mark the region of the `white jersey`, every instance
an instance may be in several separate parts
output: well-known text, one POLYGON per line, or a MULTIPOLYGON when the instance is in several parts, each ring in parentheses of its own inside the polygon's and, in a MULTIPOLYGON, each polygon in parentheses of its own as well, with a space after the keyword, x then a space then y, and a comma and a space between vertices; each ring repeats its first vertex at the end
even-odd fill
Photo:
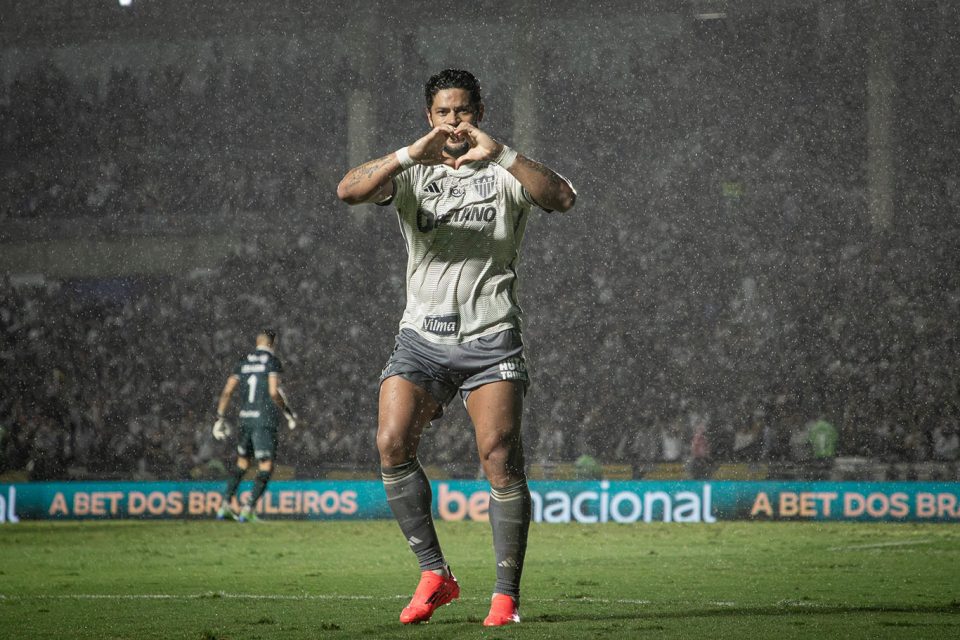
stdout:
POLYGON ((406 306, 399 327, 412 329, 431 342, 442 344, 458 344, 486 335, 512 328, 520 329, 522 314, 517 295, 517 272, 521 244, 529 212, 534 203, 523 187, 511 174, 495 163, 475 162, 456 169, 443 165, 415 165, 394 178, 394 202, 408 253, 406 276, 406 306))

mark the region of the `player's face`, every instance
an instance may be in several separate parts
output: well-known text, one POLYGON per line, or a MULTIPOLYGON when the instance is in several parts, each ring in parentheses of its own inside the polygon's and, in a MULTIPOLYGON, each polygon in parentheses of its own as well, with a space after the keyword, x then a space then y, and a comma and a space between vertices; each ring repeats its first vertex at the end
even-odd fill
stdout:
MULTIPOLYGON (((479 124, 483 113, 483 104, 475 105, 471 103, 469 90, 461 89, 444 89, 437 92, 430 108, 427 112, 428 121, 431 127, 446 123, 456 128, 462 121, 475 125, 479 124)), ((450 156, 455 158, 463 155, 469 150, 470 144, 466 138, 458 137, 450 137, 443 150, 450 156)))

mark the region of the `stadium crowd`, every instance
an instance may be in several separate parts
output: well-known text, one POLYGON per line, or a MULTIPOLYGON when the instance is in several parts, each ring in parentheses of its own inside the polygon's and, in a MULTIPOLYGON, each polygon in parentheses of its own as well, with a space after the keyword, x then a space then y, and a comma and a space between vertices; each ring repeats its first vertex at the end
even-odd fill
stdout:
MULTIPOLYGON (((545 107, 545 123, 557 126, 573 112, 585 116, 561 131, 568 151, 548 160, 574 181, 583 198, 574 215, 532 220, 520 272, 533 384, 524 423, 529 463, 571 462, 586 453, 610 464, 684 460, 706 443, 711 461, 803 461, 813 455, 807 439, 809 425, 823 418, 838 430, 835 455, 890 461, 958 461, 957 319, 960 315, 960 177, 919 148, 929 131, 911 131, 917 147, 904 143, 898 218, 880 230, 870 222, 866 198, 864 98, 856 87, 864 67, 843 68, 844 46, 814 55, 802 46, 779 49, 782 61, 746 41, 708 56, 686 41, 634 62, 629 100, 605 77, 546 75, 542 90, 565 98, 545 107), (636 124, 627 135, 613 125, 630 117, 636 124)), ((335 467, 375 471, 376 384, 403 306, 402 248, 389 215, 348 218, 328 177, 344 169, 343 85, 302 78, 303 92, 277 90, 307 64, 279 57, 274 65, 207 64, 202 73, 160 64, 144 78, 116 66, 105 81, 71 78, 49 61, 24 69, 5 88, 0 107, 0 141, 10 152, 0 166, 0 220, 146 217, 262 210, 288 239, 279 245, 251 237, 238 253, 211 271, 89 280, 47 278, 27 285, 4 278, 0 291, 0 473, 23 471, 36 480, 75 477, 185 477, 216 473, 230 447, 211 438, 214 399, 233 363, 265 323, 277 327, 289 394, 304 427, 282 435, 280 459, 310 477, 335 467), (309 211, 318 223, 291 229, 282 222, 287 211, 309 211), (318 145, 316 131, 332 132, 318 145)), ((475 475, 472 432, 456 407, 423 444, 429 462, 475 475)), ((924 103, 926 120, 957 136, 957 112, 948 96, 924 103)), ((924 81, 938 85, 957 61, 946 55, 924 81)))

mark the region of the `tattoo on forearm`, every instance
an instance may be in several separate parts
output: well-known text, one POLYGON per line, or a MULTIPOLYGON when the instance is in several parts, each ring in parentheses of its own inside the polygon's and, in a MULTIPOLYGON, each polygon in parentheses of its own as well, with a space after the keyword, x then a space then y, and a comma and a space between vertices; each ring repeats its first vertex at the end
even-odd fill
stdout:
POLYGON ((351 171, 351 175, 350 184, 355 184, 365 180, 369 180, 390 161, 391 154, 374 160, 369 161, 357 167, 351 171))
POLYGON ((524 162, 532 169, 544 177, 548 182, 551 188, 554 189, 560 188, 564 183, 563 179, 558 174, 539 162, 525 157, 521 157, 524 162))

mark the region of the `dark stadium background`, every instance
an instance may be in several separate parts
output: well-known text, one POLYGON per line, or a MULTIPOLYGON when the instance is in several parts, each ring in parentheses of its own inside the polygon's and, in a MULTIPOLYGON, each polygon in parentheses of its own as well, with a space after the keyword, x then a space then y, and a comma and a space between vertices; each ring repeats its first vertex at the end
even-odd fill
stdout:
MULTIPOLYGON (((411 142, 424 131, 422 84, 445 66, 471 69, 484 86, 488 132, 568 176, 580 192, 577 207, 568 214, 531 217, 520 270, 533 384, 524 417, 530 474, 565 474, 583 454, 627 477, 687 477, 692 435, 703 426, 711 448, 710 475, 761 478, 957 479, 960 149, 960 5, 944 1, 732 1, 511 3, 134 0, 129 8, 107 0, 4 1, 0 7, 0 472, 4 479, 216 478, 231 450, 210 437, 216 395, 237 356, 265 323, 278 329, 289 394, 304 428, 283 434, 279 459, 286 473, 308 479, 375 472, 376 379, 390 349, 402 306, 403 249, 392 209, 348 208, 336 199, 335 185, 348 168, 411 142), (835 458, 812 461, 804 430, 817 418, 835 425, 839 437, 835 458)), ((456 406, 426 440, 420 458, 458 477, 477 475, 471 430, 462 409, 456 406)))

